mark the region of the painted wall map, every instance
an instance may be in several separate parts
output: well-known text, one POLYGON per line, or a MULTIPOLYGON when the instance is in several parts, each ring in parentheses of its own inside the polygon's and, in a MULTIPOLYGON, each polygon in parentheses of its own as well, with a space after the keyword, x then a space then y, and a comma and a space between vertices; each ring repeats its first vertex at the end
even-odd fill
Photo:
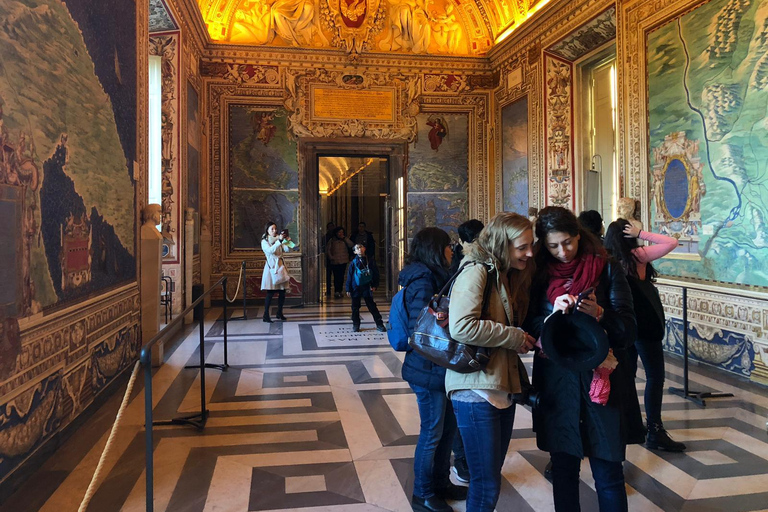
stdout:
POLYGON ((0 344, 0 486, 46 442, 77 418, 122 371, 136 360, 140 344, 138 291, 129 284, 136 278, 134 166, 143 150, 137 146, 137 71, 146 78, 146 60, 137 65, 137 34, 146 30, 146 21, 136 17, 137 3, 133 0, 94 2, 87 0, 3 0, 0 4, 0 122, 0 344), (70 308, 65 315, 47 315, 62 306, 70 308), (24 318, 33 315, 38 317, 25 323, 24 318))
POLYGON ((21 267, 22 294, 18 308, 21 317, 83 297, 135 277, 134 194, 132 175, 136 141, 136 47, 134 30, 120 30, 122 26, 135 27, 134 2, 96 3, 83 0, 10 0, 0 3, 0 19, 15 19, 12 31, 0 30, 0 44, 3 56, 0 71, 0 92, 2 153, 0 157, 0 183, 22 190, 23 220, 20 233, 4 234, 0 245, 13 245, 22 238, 21 267))
POLYGON ((436 226, 445 230, 458 241, 457 227, 468 218, 468 116, 464 114, 421 114, 417 116, 418 128, 418 138, 409 148, 408 191, 407 195, 408 213, 408 238, 412 238, 416 232, 425 227, 436 226))
POLYGON ((199 99, 197 91, 191 82, 187 82, 187 181, 187 198, 186 207, 195 209, 195 225, 194 248, 194 254, 199 254, 200 208, 200 149, 201 127, 198 110, 199 106, 199 99))
POLYGON ((502 187, 503 209, 505 211, 518 213, 524 216, 528 216, 529 199, 528 183, 528 101, 527 95, 503 107, 501 112, 502 132, 502 187))
POLYGON ((300 244, 297 218, 299 201, 298 184, 297 143, 289 137, 286 125, 286 112, 282 109, 241 105, 231 105, 229 110, 230 150, 230 193, 232 237, 231 245, 232 249, 260 249, 260 243, 267 219, 274 221, 280 229, 288 228, 295 244, 300 244))
POLYGON ((768 165, 768 126, 765 122, 768 106, 768 40, 764 27, 768 21, 768 1, 713 0, 648 34, 648 96, 649 100, 651 221, 653 230, 680 238, 685 259, 668 258, 659 262, 658 269, 668 275, 698 278, 742 285, 768 286, 768 190, 764 178, 768 165))

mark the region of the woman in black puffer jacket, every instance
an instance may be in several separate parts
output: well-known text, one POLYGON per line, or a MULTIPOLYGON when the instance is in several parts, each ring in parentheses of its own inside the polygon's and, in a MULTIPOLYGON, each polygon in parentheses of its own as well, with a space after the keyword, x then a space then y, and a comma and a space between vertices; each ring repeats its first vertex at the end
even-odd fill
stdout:
POLYGON ((606 252, 592 234, 581 228, 573 212, 561 207, 548 207, 540 210, 536 225, 536 256, 537 270, 526 330, 539 338, 545 318, 555 310, 571 313, 576 304, 576 296, 594 286, 594 291, 578 304, 578 310, 595 318, 607 333, 612 352, 599 367, 615 367, 610 376, 610 394, 605 405, 595 402, 589 393, 594 371, 574 371, 559 364, 538 350, 534 360, 533 384, 540 394, 540 405, 534 409, 534 427, 538 447, 551 454, 554 500, 556 512, 579 511, 579 474, 581 458, 588 456, 595 481, 600 512, 626 511, 628 506, 622 465, 627 444, 644 442, 645 433, 626 349, 633 344, 636 330, 631 292, 624 271, 618 263, 608 259, 606 252))

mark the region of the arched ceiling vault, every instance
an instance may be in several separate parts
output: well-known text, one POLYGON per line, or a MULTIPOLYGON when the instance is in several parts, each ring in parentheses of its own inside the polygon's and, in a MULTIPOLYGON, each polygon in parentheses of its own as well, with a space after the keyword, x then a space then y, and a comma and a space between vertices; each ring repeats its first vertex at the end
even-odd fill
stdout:
POLYGON ((273 46, 315 48, 339 48, 350 53, 377 52, 441 55, 481 55, 487 52, 498 39, 522 23, 549 0, 197 0, 210 37, 214 42, 252 46, 273 46))

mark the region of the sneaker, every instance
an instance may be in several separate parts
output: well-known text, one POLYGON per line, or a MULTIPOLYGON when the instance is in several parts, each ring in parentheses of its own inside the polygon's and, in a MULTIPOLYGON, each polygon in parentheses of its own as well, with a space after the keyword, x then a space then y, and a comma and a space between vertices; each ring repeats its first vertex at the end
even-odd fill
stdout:
POLYGON ((672 452, 683 452, 686 448, 685 443, 678 442, 673 440, 661 424, 648 424, 648 432, 645 446, 650 449, 667 451, 672 452))
POLYGON ((449 482, 449 485, 442 489, 437 489, 435 493, 437 497, 447 500, 458 501, 463 501, 467 499, 468 487, 463 486, 459 486, 449 482))
POLYGON ((353 325, 353 329, 352 327, 353 332, 360 332, 360 325, 353 325))
POLYGON ((387 330, 384 324, 380 324, 375 328, 380 332, 387 332, 387 330))
POLYGON ((468 466, 465 459, 455 459, 454 464, 451 469, 456 479, 460 482, 465 483, 469 483, 470 479, 470 475, 469 471, 468 466))

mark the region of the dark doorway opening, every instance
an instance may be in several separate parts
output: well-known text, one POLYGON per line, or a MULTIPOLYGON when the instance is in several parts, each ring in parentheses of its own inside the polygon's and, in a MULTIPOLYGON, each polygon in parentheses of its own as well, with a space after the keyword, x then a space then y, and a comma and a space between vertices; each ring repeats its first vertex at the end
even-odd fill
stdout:
POLYGON ((301 141, 301 152, 306 178, 302 186, 302 224, 307 236, 303 239, 308 242, 303 263, 304 299, 306 303, 316 303, 328 298, 332 300, 344 300, 343 289, 341 298, 335 299, 335 286, 330 286, 330 297, 326 296, 329 281, 334 279, 327 271, 328 262, 325 252, 329 223, 342 227, 352 244, 366 239, 366 245, 374 245, 374 250, 367 249, 368 256, 375 258, 381 277, 377 294, 388 300, 396 289, 396 279, 403 262, 405 248, 404 203, 404 181, 405 143, 367 140, 343 141, 301 141))

